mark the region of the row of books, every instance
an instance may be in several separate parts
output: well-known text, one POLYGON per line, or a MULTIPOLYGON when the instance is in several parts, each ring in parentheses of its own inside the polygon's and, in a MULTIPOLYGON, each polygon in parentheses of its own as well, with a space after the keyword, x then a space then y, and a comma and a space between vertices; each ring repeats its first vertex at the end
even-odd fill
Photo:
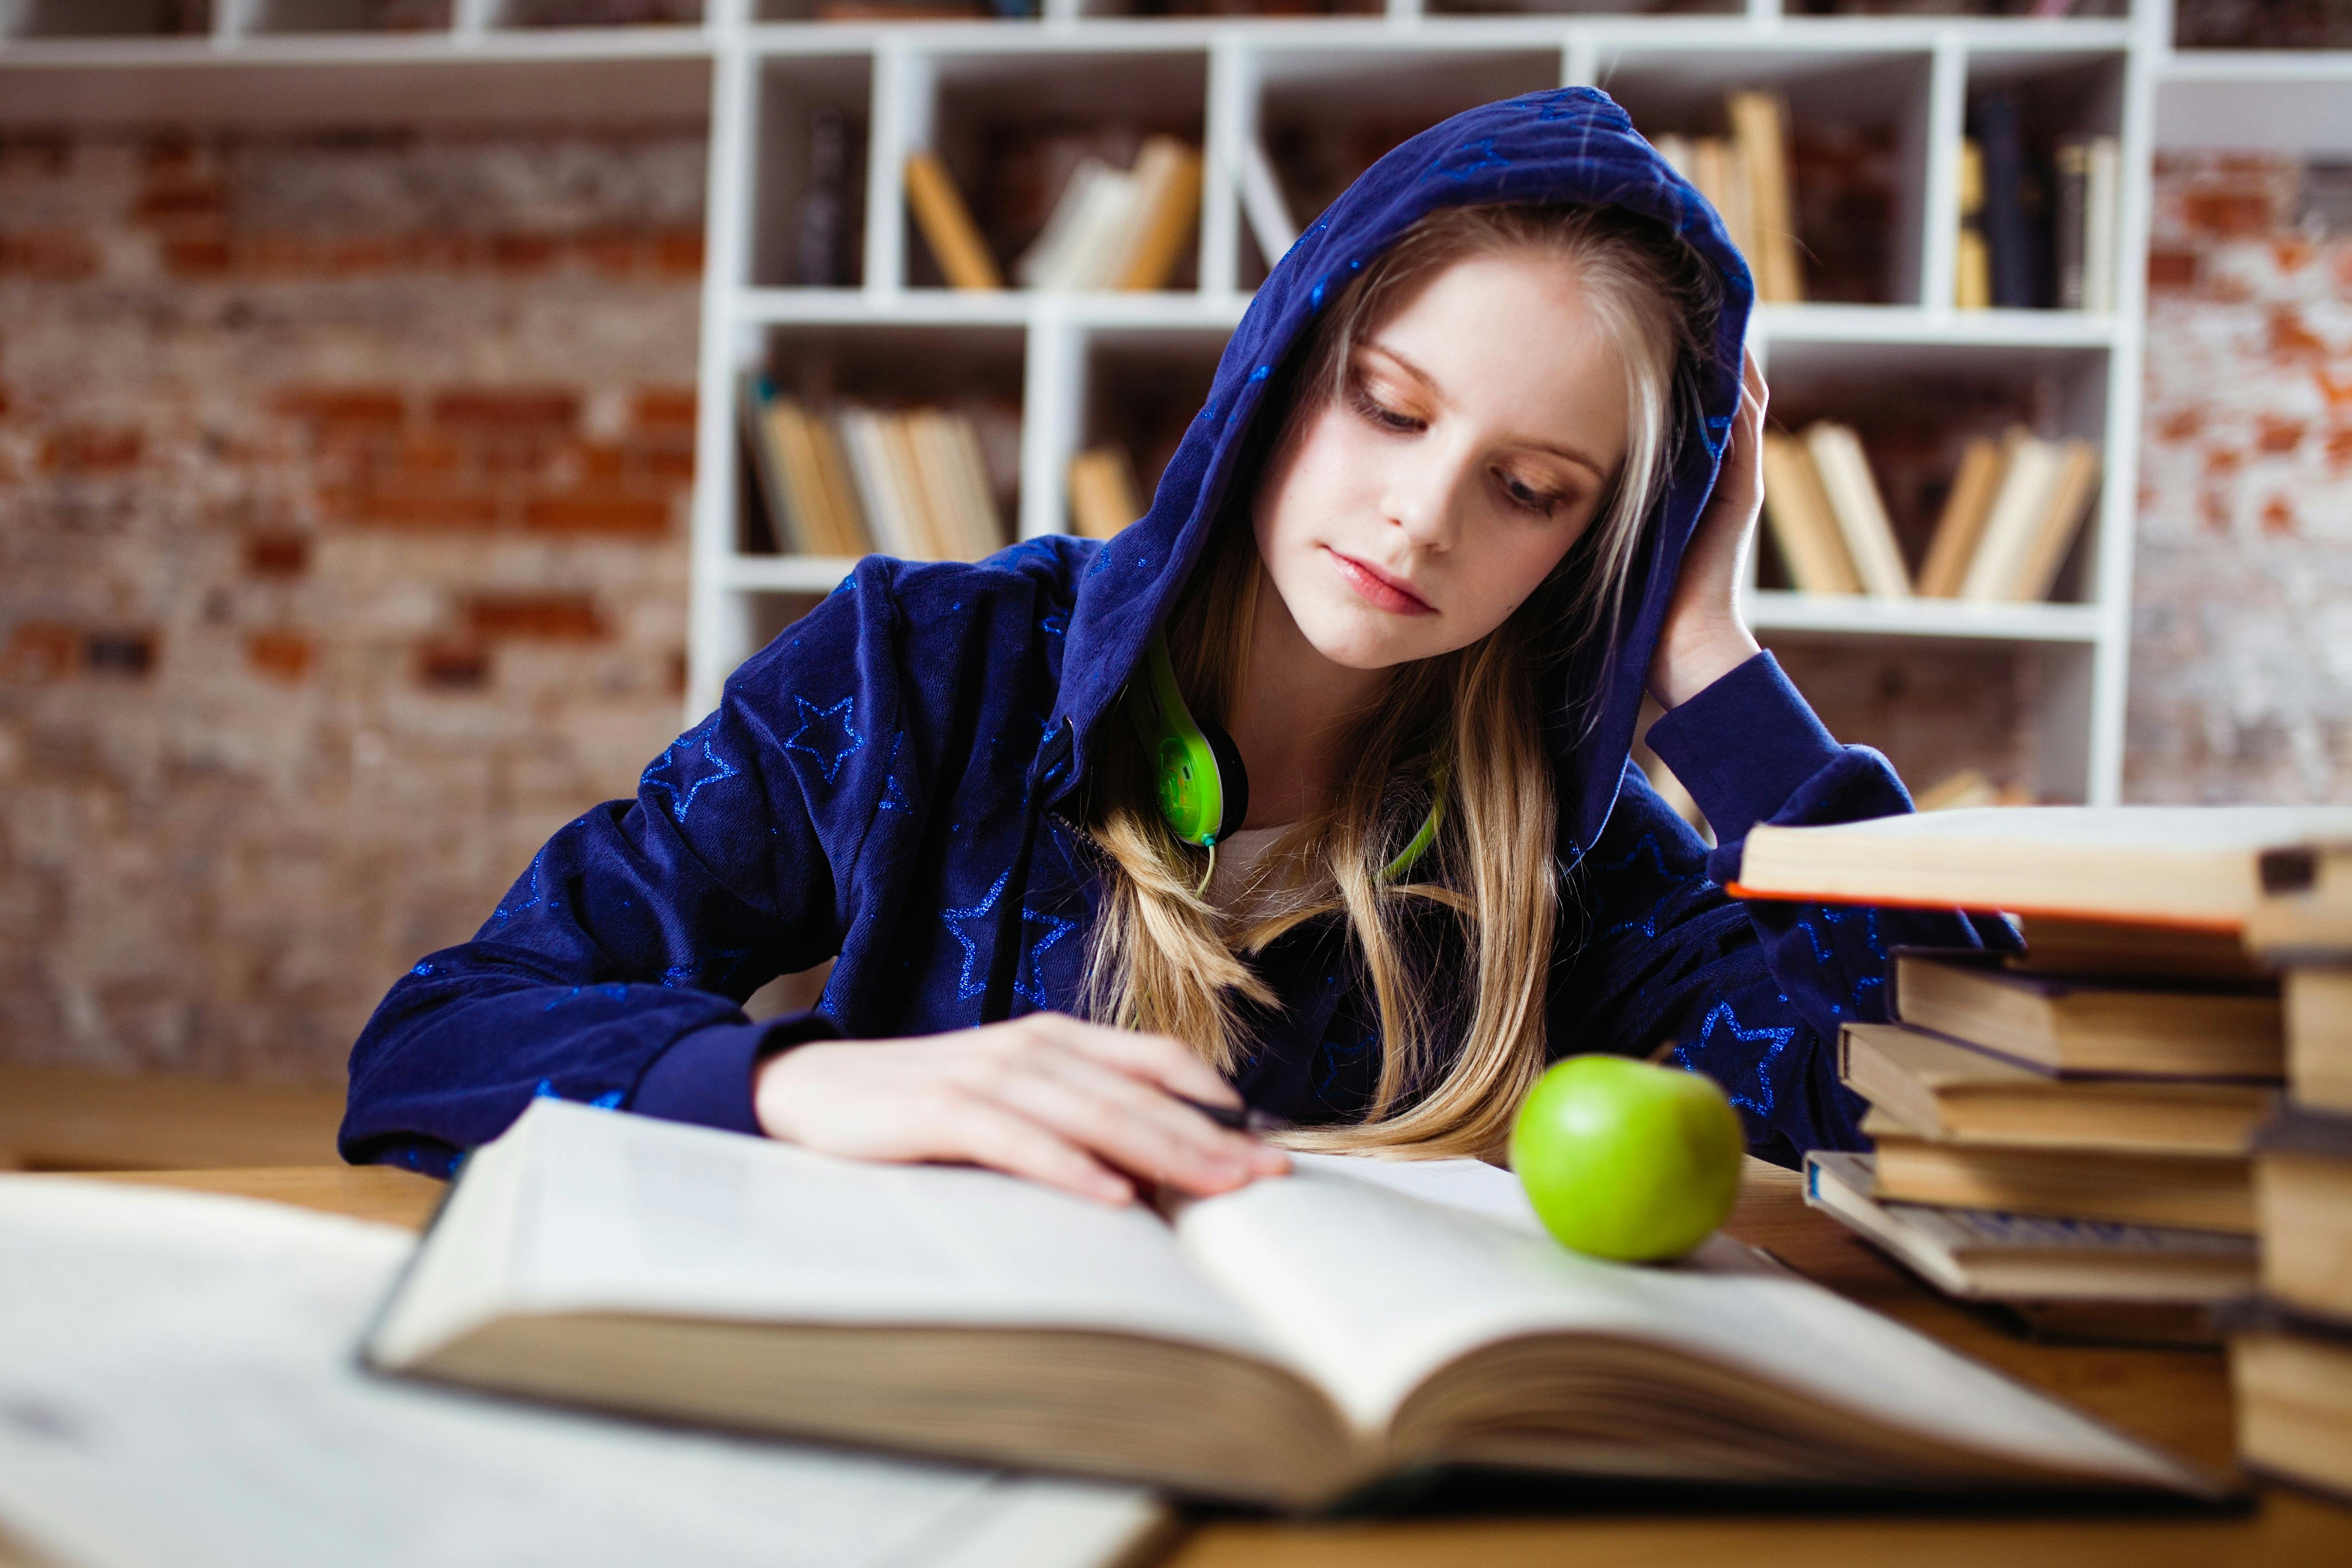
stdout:
POLYGON ((1759 300, 1769 303, 1799 303, 1805 298, 1790 169, 1787 104, 1777 93, 1739 89, 1727 95, 1726 107, 1730 133, 1727 138, 1663 133, 1653 141, 1657 152, 1715 206, 1733 244, 1749 261, 1759 300))
POLYGON ((1810 593, 1948 598, 1984 602, 2042 601, 2048 597, 2096 496, 2100 467, 2097 447, 2084 439, 2042 440, 2016 426, 2000 439, 1976 438, 1969 442, 1915 583, 1861 444, 1850 426, 1822 420, 1797 437, 1768 432, 1763 457, 1767 524, 1796 590, 1810 593))
MULTIPOLYGON (((1070 172, 1041 231, 1013 265, 1013 276, 1025 287, 1051 290, 1153 290, 1166 287, 1181 265, 1183 249, 1198 221, 1202 183, 1202 157, 1179 138, 1162 135, 1145 139, 1131 169, 1118 169, 1101 157, 1087 156, 1070 172)), ((998 289, 1006 287, 1003 272, 944 161, 928 151, 909 155, 905 171, 908 201, 919 228, 949 285, 959 289, 998 289)))
POLYGON ((2021 910, 2021 954, 1896 950, 1888 975, 1890 1023, 1846 1025, 1839 1044, 1840 1080, 1867 1103, 1872 1153, 1808 1155, 1807 1198, 1956 1298, 1998 1305, 2051 1333, 2231 1345, 2242 1455, 2253 1466, 2352 1495, 2352 809, 2032 808, 1907 817, 1827 829, 1758 829, 1744 849, 1738 892, 2021 910))
POLYGON ((2032 156, 2025 142, 2023 101, 2016 92, 1986 92, 1970 102, 1969 135, 1962 143, 1954 304, 1960 308, 2042 308, 2110 313, 2116 307, 2121 160, 2118 139, 2109 135, 2061 139, 2047 164, 2032 156))
POLYGON ((763 502, 782 549, 793 553, 854 559, 877 551, 910 559, 977 559, 1008 542, 977 427, 970 415, 932 407, 888 410, 847 403, 824 412, 779 394, 764 377, 751 371, 744 376, 740 398, 745 434, 763 502))

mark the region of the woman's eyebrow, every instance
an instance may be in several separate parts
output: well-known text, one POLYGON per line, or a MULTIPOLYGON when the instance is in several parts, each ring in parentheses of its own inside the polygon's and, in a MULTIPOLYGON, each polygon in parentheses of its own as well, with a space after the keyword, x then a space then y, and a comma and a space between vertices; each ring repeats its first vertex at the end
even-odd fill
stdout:
MULTIPOLYGON (((1361 345, 1362 349, 1378 353, 1393 363, 1420 383, 1444 405, 1454 407, 1442 385, 1434 377, 1392 348, 1375 340, 1367 340, 1361 345)), ((1519 444, 1565 459, 1585 467, 1597 476, 1606 478, 1608 471, 1588 454, 1571 445, 1523 437, 1517 439, 1519 444)))

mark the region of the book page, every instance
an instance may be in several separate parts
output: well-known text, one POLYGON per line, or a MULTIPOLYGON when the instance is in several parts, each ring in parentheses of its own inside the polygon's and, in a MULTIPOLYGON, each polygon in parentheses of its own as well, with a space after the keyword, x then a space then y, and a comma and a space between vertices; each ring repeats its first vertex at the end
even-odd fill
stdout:
POLYGON ((1483 1345, 1532 1333, 1589 1333, 1642 1341, 1746 1371, 1829 1406, 1991 1453, 2153 1485, 2181 1485, 2186 1473, 2162 1457, 1907 1329, 1797 1277, 1763 1272, 1706 1249, 1679 1266, 1629 1266, 1581 1256, 1556 1244, 1526 1212, 1510 1173, 1457 1161, 1444 1176, 1409 1176, 1409 1165, 1302 1158, 1297 1174, 1185 1207, 1177 1231, 1190 1257, 1256 1315, 1263 1330, 1320 1379, 1367 1437, 1382 1431, 1402 1400, 1445 1363, 1483 1345), (1399 1190, 1418 1181, 1433 1196, 1399 1190))
POLYGON ((814 1323, 918 1323, 1128 1330, 1265 1355, 1266 1344, 1234 1305, 1189 1266, 1165 1223, 1146 1205, 1110 1207, 1014 1177, 972 1168, 840 1160, 767 1140, 541 1099, 509 1136, 531 1135, 514 1270, 505 1311, 607 1310, 814 1323))
POLYGON ((405 1231, 241 1199, 43 1177, 0 1177, 0 1531, 47 1559, 85 1568, 499 1568, 521 1563, 619 1568, 671 1563, 768 1568, 1080 1568, 1116 1561, 1159 1517, 1147 1493, 761 1441, 708 1436, 481 1397, 362 1374, 352 1347, 415 1241, 405 1231))

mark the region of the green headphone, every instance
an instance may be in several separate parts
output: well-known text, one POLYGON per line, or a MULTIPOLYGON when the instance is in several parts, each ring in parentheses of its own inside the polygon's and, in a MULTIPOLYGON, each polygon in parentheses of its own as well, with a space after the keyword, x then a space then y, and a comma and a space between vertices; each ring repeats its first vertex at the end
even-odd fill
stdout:
MULTIPOLYGON (((1151 762, 1158 801, 1168 825, 1182 841, 1211 849, 1242 827, 1248 807, 1248 778, 1236 746, 1220 726, 1193 717, 1178 684, 1163 634, 1154 634, 1147 647, 1141 669, 1129 680, 1123 706, 1151 762)), ((1382 883, 1398 880, 1417 862, 1435 841, 1443 819, 1444 779, 1440 774, 1428 815, 1403 851, 1381 872, 1382 883)))

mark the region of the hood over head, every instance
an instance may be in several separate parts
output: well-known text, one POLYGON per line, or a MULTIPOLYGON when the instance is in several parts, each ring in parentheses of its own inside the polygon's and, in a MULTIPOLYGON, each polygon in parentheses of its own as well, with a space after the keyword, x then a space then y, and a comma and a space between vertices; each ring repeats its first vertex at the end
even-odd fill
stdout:
POLYGON ((1571 87, 1487 104, 1457 115, 1394 148, 1357 180, 1284 256, 1257 293, 1223 354, 1207 402, 1187 430, 1145 516, 1097 551, 1081 584, 1067 632, 1062 687, 1049 734, 1067 727, 1076 755, 1045 779, 1055 800, 1076 789, 1103 725, 1153 633, 1165 622, 1228 503, 1241 455, 1267 386, 1318 314, 1369 260, 1424 214, 1448 205, 1540 203, 1612 205, 1655 221, 1687 240, 1720 277, 1723 303, 1701 383, 1702 429, 1687 433, 1637 549, 1613 645, 1592 640, 1553 670, 1543 721, 1567 796, 1562 855, 1573 861, 1598 839, 1614 801, 1643 693, 1644 676, 1683 555, 1712 485, 1740 394, 1743 344, 1753 291, 1748 272, 1709 204, 1635 132, 1622 109, 1599 89, 1571 87))

